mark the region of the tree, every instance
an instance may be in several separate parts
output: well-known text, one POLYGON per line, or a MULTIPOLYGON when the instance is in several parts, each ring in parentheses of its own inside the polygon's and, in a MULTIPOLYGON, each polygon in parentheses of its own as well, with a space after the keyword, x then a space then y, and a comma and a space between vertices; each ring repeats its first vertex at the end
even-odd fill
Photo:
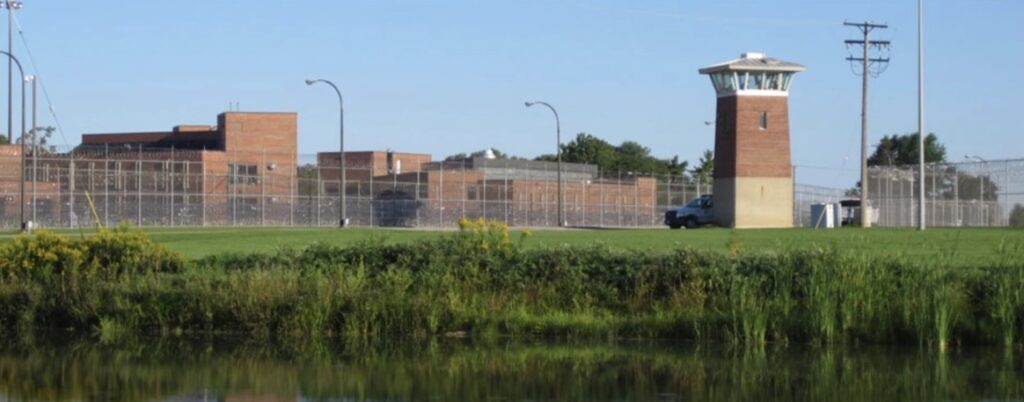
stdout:
MULTIPOLYGON (((569 163, 583 163, 595 165, 603 172, 632 172, 640 174, 673 175, 681 175, 685 174, 688 163, 679 161, 678 156, 665 160, 658 159, 650 154, 650 149, 634 141, 625 141, 618 146, 614 146, 604 140, 590 134, 580 132, 576 138, 561 146, 562 160, 569 163)), ((539 155, 535 160, 542 161, 557 161, 557 155, 549 154, 539 155)))
MULTIPOLYGON (((486 150, 482 150, 470 154, 462 153, 447 156, 443 161, 460 161, 472 158, 482 158, 486 154, 486 150)), ((490 148, 496 160, 502 160, 506 159, 513 160, 521 160, 525 158, 509 155, 495 148, 490 148)))
MULTIPOLYGON (((884 136, 877 146, 874 152, 867 160, 869 166, 889 166, 910 165, 919 164, 919 136, 917 132, 912 134, 884 136)), ((945 146, 939 143, 936 135, 932 133, 927 135, 925 139, 925 163, 938 163, 945 162, 946 152, 945 146)))
POLYGON ((318 193, 319 179, 319 174, 318 167, 313 164, 298 165, 296 174, 298 179, 297 190, 299 195, 312 195, 318 193))
POLYGON ((562 146, 563 160, 574 163, 584 163, 596 165, 603 170, 611 170, 616 169, 616 151, 615 147, 603 140, 592 135, 582 132, 577 134, 576 138, 562 146))
POLYGON ((1024 228, 1024 205, 1017 203, 1014 207, 1010 214, 1009 221, 1009 226, 1017 228, 1024 228))
POLYGON ((10 144, 10 142, 7 136, 2 134, 0 134, 0 145, 5 145, 10 144))
MULTIPOLYGON (((890 166, 919 165, 919 137, 918 132, 900 135, 895 134, 884 136, 876 146, 875 150, 868 158, 867 162, 868 166, 890 166)), ((925 163, 941 163, 946 162, 946 149, 938 140, 936 134, 932 133, 925 136, 925 163)), ((845 196, 854 197, 861 195, 861 182, 858 180, 854 187, 846 191, 845 196)), ((933 189, 927 188, 925 192, 932 193, 933 189)), ((931 182, 926 182, 926 186, 931 186, 931 182)), ((954 186, 950 182, 949 189, 954 186)))
POLYGON ((714 162, 714 154, 712 150, 705 150, 697 165, 693 168, 692 173, 694 177, 699 179, 703 182, 709 182, 713 176, 714 162))

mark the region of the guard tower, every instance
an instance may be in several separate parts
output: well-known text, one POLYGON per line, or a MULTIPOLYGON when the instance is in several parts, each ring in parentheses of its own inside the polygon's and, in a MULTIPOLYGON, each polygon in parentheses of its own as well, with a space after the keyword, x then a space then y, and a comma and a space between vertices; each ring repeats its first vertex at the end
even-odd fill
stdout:
POLYGON ((788 92, 795 74, 806 70, 803 66, 766 57, 759 53, 745 53, 738 59, 700 69, 700 73, 709 75, 717 93, 717 108, 714 171, 714 217, 717 224, 724 227, 747 228, 785 228, 793 226, 793 184, 788 117, 788 92))

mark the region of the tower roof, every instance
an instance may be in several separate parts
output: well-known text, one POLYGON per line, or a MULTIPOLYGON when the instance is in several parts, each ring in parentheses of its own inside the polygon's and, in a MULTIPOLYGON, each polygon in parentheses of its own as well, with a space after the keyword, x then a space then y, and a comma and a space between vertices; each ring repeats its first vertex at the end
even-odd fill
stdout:
POLYGON ((726 71, 754 71, 777 72, 803 72, 806 68, 802 65, 767 57, 762 53, 744 53, 740 58, 726 62, 704 67, 698 71, 702 74, 709 74, 726 71))

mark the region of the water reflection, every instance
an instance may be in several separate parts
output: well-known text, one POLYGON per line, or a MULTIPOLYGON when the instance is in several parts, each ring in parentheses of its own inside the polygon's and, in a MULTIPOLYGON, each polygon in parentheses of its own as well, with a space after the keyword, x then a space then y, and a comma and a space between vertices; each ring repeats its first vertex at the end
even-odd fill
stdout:
POLYGON ((765 350, 733 349, 719 346, 624 342, 589 344, 455 340, 408 341, 398 345, 350 345, 328 342, 257 342, 226 339, 187 340, 178 338, 148 339, 107 346, 88 340, 56 340, 47 336, 48 342, 0 340, 0 401, 196 401, 247 402, 322 401, 622 401, 848 400, 857 401, 957 400, 958 401, 1024 399, 1024 365, 1018 355, 1002 350, 958 350, 942 355, 911 348, 865 349, 769 348, 765 350))

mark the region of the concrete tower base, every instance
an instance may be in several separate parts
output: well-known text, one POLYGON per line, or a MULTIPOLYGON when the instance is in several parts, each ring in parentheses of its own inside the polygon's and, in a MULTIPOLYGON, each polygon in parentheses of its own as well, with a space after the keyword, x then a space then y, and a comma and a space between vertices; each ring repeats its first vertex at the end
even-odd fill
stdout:
POLYGON ((723 227, 740 228, 793 228, 793 196, 794 186, 792 177, 734 177, 732 178, 716 178, 714 184, 714 215, 716 224, 723 227))

